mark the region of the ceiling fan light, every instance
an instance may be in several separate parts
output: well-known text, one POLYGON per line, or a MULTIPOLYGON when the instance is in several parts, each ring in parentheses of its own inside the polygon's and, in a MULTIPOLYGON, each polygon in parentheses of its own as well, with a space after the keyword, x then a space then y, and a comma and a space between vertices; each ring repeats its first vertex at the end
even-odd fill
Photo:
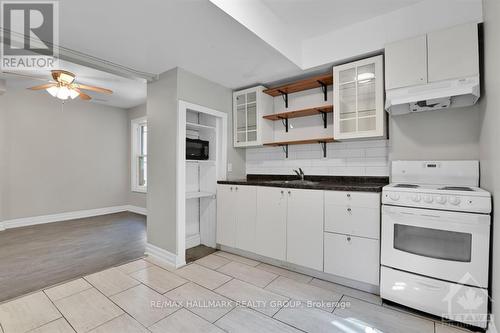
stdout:
POLYGON ((46 89, 46 90, 51 96, 56 97, 57 97, 57 96, 59 89, 57 86, 53 86, 46 89))
POLYGON ((70 91, 67 87, 63 86, 61 87, 60 87, 56 97, 59 99, 63 100, 67 100, 68 99, 70 95, 70 91))
POLYGON ((72 99, 74 99, 80 95, 80 93, 74 89, 69 89, 69 97, 72 99))

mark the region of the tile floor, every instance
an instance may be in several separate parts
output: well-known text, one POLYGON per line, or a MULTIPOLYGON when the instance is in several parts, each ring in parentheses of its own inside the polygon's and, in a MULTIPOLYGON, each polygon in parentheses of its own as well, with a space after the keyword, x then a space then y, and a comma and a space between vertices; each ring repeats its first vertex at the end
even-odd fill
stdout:
POLYGON ((139 260, 94 274, 0 304, 0 333, 81 333, 85 332, 98 333, 230 332, 369 332, 462 333, 466 332, 397 308, 382 306, 381 299, 377 296, 227 253, 217 252, 180 269, 162 266, 147 258, 139 260))

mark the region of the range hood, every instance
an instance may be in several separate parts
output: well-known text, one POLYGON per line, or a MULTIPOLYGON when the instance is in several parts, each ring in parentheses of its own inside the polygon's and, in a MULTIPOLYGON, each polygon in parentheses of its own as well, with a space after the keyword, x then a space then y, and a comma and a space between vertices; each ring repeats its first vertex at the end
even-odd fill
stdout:
POLYGON ((438 110, 442 109, 469 106, 475 104, 480 96, 480 87, 479 76, 449 80, 402 88, 386 90, 386 110, 393 115, 397 115, 417 112, 438 110))

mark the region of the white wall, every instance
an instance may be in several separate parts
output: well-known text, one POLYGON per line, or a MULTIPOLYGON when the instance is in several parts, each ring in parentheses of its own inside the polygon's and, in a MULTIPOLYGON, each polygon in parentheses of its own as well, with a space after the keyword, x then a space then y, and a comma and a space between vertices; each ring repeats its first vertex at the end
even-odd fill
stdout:
POLYGON ((365 141, 334 143, 327 144, 327 158, 323 158, 322 151, 320 145, 316 144, 289 146, 289 157, 287 160, 281 147, 257 148, 247 149, 246 159, 247 163, 246 169, 248 174, 294 174, 293 169, 302 168, 306 175, 354 176, 389 176, 388 152, 389 152, 388 140, 370 140, 365 141))
POLYGON ((172 253, 176 253, 176 178, 177 122, 177 70, 176 68, 161 74, 159 80, 148 84, 147 89, 148 144, 148 179, 147 208, 148 212, 147 221, 147 235, 148 243, 152 244, 172 253))
MULTIPOLYGON (((177 176, 176 171, 178 100, 182 100, 211 108, 228 113, 228 134, 232 131, 231 121, 232 99, 232 94, 231 90, 179 68, 175 68, 160 75, 160 80, 148 84, 147 114, 148 120, 148 189, 147 198, 148 220, 148 242, 172 253, 177 253, 176 228, 177 209, 176 204, 176 184, 177 176)), ((237 178, 245 174, 245 161, 244 150, 233 149, 232 145, 228 145, 228 162, 233 164, 233 171, 232 176, 237 178)))
POLYGON ((232 141, 233 122, 232 117, 232 90, 187 71, 179 68, 178 91, 178 99, 182 100, 214 109, 228 114, 228 139, 227 162, 232 164, 232 171, 227 173, 228 179, 236 179, 245 176, 245 149, 237 148, 233 148, 232 141))
POLYGON ((131 120, 142 117, 145 117, 147 113, 146 108, 146 103, 134 107, 127 110, 128 116, 128 156, 129 160, 128 165, 128 171, 130 176, 128 178, 128 204, 131 205, 143 208, 146 208, 147 204, 147 193, 135 192, 131 190, 131 120))
POLYGON ((35 92, 24 90, 8 89, 7 93, 0 96, 1 132, 4 136, 5 147, 3 152, 0 144, 1 159, 7 163, 2 173, 1 184, 4 194, 4 219, 10 219, 121 205, 127 204, 127 168, 123 168, 127 160, 127 114, 125 110, 76 100, 67 102, 63 109, 61 103, 44 92, 35 92))
POLYGON ((6 196, 7 178, 6 171, 7 165, 6 163, 7 159, 6 130, 7 115, 6 106, 6 100, 5 96, 0 95, 0 222, 5 218, 6 202, 6 196))
POLYGON ((492 299, 493 297, 492 309, 493 317, 497 328, 500 326, 500 227, 498 223, 500 219, 499 209, 500 205, 500 133, 499 129, 500 123, 500 114, 499 110, 500 102, 500 78, 498 74, 500 71, 500 45, 497 38, 500 34, 500 2, 497 0, 484 0, 484 13, 485 17, 484 30, 484 40, 485 74, 484 76, 486 95, 481 102, 481 134, 480 138, 481 178, 481 186, 490 191, 493 196, 493 203, 494 211, 493 220, 492 253, 492 273, 491 277, 492 287, 492 299))
POLYGON ((480 110, 478 105, 470 107, 426 112, 390 117, 389 122, 390 129, 389 133, 391 150, 390 155, 391 160, 407 159, 412 160, 425 160, 434 159, 439 160, 468 159, 479 159, 480 110))

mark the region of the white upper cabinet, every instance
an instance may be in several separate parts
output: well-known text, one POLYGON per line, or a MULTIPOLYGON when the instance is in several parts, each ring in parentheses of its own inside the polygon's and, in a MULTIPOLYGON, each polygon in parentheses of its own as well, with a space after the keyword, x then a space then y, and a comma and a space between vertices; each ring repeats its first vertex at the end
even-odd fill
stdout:
POLYGON ((425 34, 420 36, 400 41, 386 45, 385 50, 385 81, 386 89, 391 89, 417 85, 427 83, 427 38, 425 34))
POLYGON ((473 23, 429 33, 427 36, 429 82, 433 82, 457 78, 476 76, 479 74, 479 57, 478 28, 477 24, 473 23))
POLYGON ((233 93, 233 129, 234 147, 240 147, 259 146, 266 142, 271 142, 273 139, 273 127, 271 123, 264 121, 263 116, 269 114, 273 113, 273 102, 272 97, 261 92, 266 89, 263 85, 239 91, 233 93))
POLYGON ((385 46, 385 85, 387 90, 408 87, 446 80, 475 76, 479 75, 479 55, 478 32, 477 24, 471 23, 433 32, 420 36, 395 42, 385 46))
POLYGON ((381 137, 385 136, 384 84, 383 65, 383 55, 333 67, 334 82, 334 139, 339 140, 365 138, 381 137))

